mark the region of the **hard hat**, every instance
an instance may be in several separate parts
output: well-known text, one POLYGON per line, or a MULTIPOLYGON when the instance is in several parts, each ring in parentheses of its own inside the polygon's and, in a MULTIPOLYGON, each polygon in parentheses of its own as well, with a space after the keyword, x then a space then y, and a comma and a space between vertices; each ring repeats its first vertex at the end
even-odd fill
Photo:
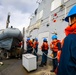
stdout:
POLYGON ((38 41, 38 38, 35 38, 36 41, 38 41))
POLYGON ((43 41, 47 41, 46 37, 45 39, 44 37, 43 41))
POLYGON ((57 39, 57 35, 53 35, 52 38, 52 40, 57 39))
POLYGON ((71 17, 71 16, 76 14, 76 5, 74 5, 69 12, 65 19, 66 22, 69 22, 69 17, 71 17))
POLYGON ((31 38, 27 38, 27 41, 31 40, 29 39, 31 38))

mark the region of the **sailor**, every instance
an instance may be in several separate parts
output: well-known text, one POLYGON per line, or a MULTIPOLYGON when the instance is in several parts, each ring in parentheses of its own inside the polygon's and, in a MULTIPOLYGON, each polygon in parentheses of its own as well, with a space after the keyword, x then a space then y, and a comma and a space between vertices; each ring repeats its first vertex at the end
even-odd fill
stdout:
POLYGON ((47 56, 49 47, 48 42, 46 38, 44 38, 43 41, 41 48, 43 54, 42 55, 42 60, 40 65, 38 66, 43 67, 45 65, 46 67, 47 61, 47 56))
POLYGON ((33 45, 34 50, 34 54, 37 58, 37 62, 38 60, 38 54, 37 56, 38 49, 38 45, 39 43, 37 38, 35 38, 33 45))
MULTIPOLYGON (((50 49, 52 50, 53 58, 57 57, 57 53, 60 49, 61 51, 61 44, 60 40, 57 39, 57 35, 54 34, 52 37, 52 42, 50 44, 50 49)), ((52 62, 53 60, 53 70, 52 68, 51 72, 55 72, 55 71, 57 67, 58 63, 57 59, 53 59, 52 62)))
POLYGON ((27 53, 32 53, 33 49, 33 42, 29 39, 31 38, 27 38, 26 44, 27 46, 27 53))
POLYGON ((76 5, 74 5, 69 12, 65 19, 66 22, 68 22, 68 26, 65 28, 65 32, 66 36, 64 40, 64 45, 63 43, 62 51, 59 64, 57 75, 76 75, 76 5))

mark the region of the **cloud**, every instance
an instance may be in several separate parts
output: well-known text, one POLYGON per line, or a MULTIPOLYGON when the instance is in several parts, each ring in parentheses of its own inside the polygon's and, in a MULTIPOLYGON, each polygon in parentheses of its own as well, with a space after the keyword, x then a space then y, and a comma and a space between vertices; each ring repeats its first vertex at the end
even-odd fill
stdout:
POLYGON ((32 13, 34 12, 37 7, 36 0, 0 0, 0 29, 2 29, 6 27, 6 25, 7 15, 9 11, 11 16, 10 17, 10 22, 9 26, 11 26, 19 28, 21 31, 23 27, 27 28, 27 26, 28 26, 30 22, 29 18, 32 13))
POLYGON ((33 8, 37 7, 36 4, 37 6, 36 1, 37 0, 31 0, 33 1, 29 0, 0 0, 1 4, 4 6, 8 7, 13 6, 15 9, 20 10, 23 12, 28 12, 28 13, 32 11, 32 10, 36 10, 33 8), (31 10, 31 8, 32 8, 32 9, 31 10))
POLYGON ((28 24, 29 26, 30 21, 29 17, 30 15, 31 14, 27 13, 22 14, 21 12, 17 11, 16 11, 12 13, 10 19, 10 25, 18 28, 21 29, 24 27, 27 28, 28 24))

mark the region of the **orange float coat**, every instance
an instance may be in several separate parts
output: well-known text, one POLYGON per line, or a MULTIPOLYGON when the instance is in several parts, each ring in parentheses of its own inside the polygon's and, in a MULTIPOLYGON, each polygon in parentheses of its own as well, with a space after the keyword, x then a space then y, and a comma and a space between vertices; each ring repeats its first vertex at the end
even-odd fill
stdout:
POLYGON ((49 46, 48 43, 44 42, 43 43, 41 47, 42 52, 44 50, 48 50, 49 46))
POLYGON ((58 50, 58 48, 57 43, 61 41, 59 40, 55 40, 57 41, 52 41, 50 44, 50 49, 52 49, 52 51, 57 52, 58 50))
POLYGON ((33 47, 35 50, 38 46, 39 42, 38 41, 34 41, 33 46, 33 47))

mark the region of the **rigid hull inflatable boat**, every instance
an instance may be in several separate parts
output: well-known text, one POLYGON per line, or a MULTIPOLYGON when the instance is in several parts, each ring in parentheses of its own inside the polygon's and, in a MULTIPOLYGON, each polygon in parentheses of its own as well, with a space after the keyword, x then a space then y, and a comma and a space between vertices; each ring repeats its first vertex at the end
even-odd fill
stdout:
POLYGON ((14 52, 15 53, 17 48, 19 48, 19 44, 22 40, 23 39, 21 31, 18 29, 17 28, 6 28, 6 29, 0 30, 0 49, 4 51, 4 54, 6 52, 7 55, 7 52, 14 52), (15 51, 15 52, 14 51, 15 51))

